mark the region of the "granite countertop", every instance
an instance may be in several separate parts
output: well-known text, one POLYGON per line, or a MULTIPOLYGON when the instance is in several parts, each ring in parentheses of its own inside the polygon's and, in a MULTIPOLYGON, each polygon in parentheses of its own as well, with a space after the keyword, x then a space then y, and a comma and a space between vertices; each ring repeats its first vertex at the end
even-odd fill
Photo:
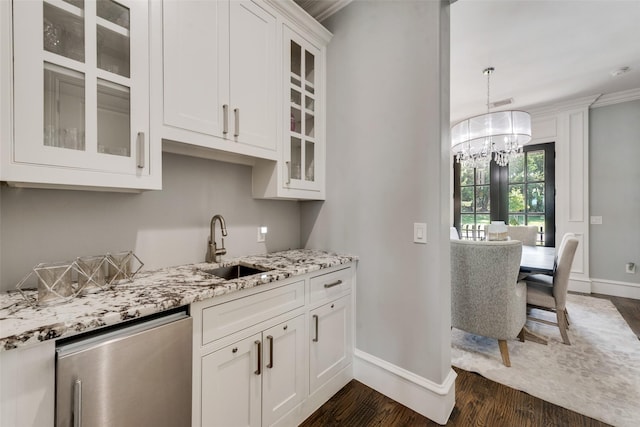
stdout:
MULTIPOLYGON (((132 282, 116 285, 113 289, 76 297, 70 301, 52 306, 31 306, 17 290, 0 294, 0 352, 48 340, 71 336, 94 329, 220 296, 295 276, 355 261, 357 257, 316 250, 297 249, 255 256, 240 257, 223 261, 218 264, 207 263, 193 264, 139 272, 132 282), (208 269, 240 263, 270 270, 262 274, 231 280, 226 280, 201 272, 200 268, 208 269)), ((26 292, 35 298, 36 290, 26 292)))

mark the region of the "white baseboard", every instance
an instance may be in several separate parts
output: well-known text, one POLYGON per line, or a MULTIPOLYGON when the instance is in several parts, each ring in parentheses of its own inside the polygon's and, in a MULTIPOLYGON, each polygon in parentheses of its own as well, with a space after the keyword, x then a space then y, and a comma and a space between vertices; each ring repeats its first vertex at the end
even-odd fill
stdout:
POLYGON ((571 278, 569 280, 568 290, 573 292, 584 293, 588 294, 592 292, 592 284, 591 280, 579 280, 571 278))
POLYGON ((591 279, 591 292, 596 293, 636 299, 640 299, 640 284, 634 283, 616 281, 601 279, 591 279))
POLYGON ((455 404, 455 379, 457 375, 452 368, 441 385, 362 351, 356 349, 354 353, 354 375, 355 379, 428 418, 442 425, 446 424, 455 404))

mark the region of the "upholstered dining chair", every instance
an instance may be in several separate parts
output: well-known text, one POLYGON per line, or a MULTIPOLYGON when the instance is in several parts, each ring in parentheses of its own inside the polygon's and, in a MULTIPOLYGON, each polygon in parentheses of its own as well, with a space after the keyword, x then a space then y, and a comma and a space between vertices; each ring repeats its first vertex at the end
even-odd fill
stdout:
POLYGON ((550 311, 555 313, 557 322, 554 322, 534 317, 529 315, 528 319, 543 323, 558 326, 563 340, 563 344, 571 345, 568 335, 567 330, 569 326, 568 313, 566 307, 566 301, 568 290, 568 283, 572 264, 578 244, 578 240, 575 237, 569 236, 561 242, 557 264, 553 276, 537 274, 526 277, 527 295, 527 307, 534 308, 550 311))
POLYGON ((483 241, 451 240, 451 303, 452 327, 474 334, 493 338, 498 340, 502 361, 506 366, 510 366, 509 354, 507 340, 520 336, 526 321, 526 283, 517 281, 523 244, 519 241, 483 241))
POLYGON ((513 226, 509 225, 507 228, 507 233, 508 237, 512 240, 517 240, 522 241, 523 245, 532 246, 536 245, 537 236, 538 231, 537 226, 513 226))
MULTIPOLYGON (((553 274, 521 274, 521 280, 532 282, 550 287, 554 286, 553 285, 553 274)), ((555 273, 558 265, 558 261, 561 256, 567 241, 570 238, 575 237, 575 234, 568 232, 563 235, 561 242, 557 249, 554 261, 553 272, 555 273)), ((568 312, 565 306, 565 315, 568 325, 570 324, 570 320, 568 312)))
POLYGON ((560 244, 556 253, 556 257, 555 261, 554 270, 558 267, 557 266, 558 261, 561 256, 567 241, 570 238, 575 238, 575 234, 573 233, 565 233, 562 238, 560 244))

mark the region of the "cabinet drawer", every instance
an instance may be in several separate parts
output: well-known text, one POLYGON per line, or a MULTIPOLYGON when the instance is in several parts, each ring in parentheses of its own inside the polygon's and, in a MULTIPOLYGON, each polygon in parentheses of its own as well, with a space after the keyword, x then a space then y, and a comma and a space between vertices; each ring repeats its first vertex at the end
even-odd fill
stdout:
POLYGON ((245 328, 304 305, 304 280, 292 284, 228 302, 204 309, 202 315, 202 346, 215 340, 231 334, 245 328))
POLYGON ((351 268, 348 267, 343 269, 329 273, 313 277, 310 280, 310 301, 315 302, 327 298, 331 298, 351 289, 352 283, 352 273, 351 268))

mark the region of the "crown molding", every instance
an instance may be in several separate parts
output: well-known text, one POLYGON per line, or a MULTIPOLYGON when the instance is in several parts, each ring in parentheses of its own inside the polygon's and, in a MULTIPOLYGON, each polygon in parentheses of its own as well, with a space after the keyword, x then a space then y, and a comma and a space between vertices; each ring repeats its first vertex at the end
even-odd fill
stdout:
POLYGON ((316 19, 321 22, 328 17, 334 14, 349 4, 353 0, 338 0, 325 9, 316 16, 316 19))
POLYGON ((277 10, 289 20, 295 23, 304 30, 309 32, 319 39, 323 44, 328 44, 332 37, 332 33, 328 30, 306 11, 292 0, 263 0, 268 4, 275 8, 277 10))
POLYGON ((528 112, 532 115, 541 116, 547 114, 554 114, 560 111, 587 109, 592 105, 603 95, 598 94, 552 103, 546 105, 535 107, 524 107, 521 109, 528 112))
POLYGON ((296 0, 297 3, 312 16, 320 22, 337 12, 353 1, 351 0, 325 0, 321 1, 315 0, 296 0))
POLYGON ((627 90, 604 95, 597 99, 591 106, 591 108, 596 108, 620 103, 632 101, 640 99, 640 88, 636 88, 627 90))

